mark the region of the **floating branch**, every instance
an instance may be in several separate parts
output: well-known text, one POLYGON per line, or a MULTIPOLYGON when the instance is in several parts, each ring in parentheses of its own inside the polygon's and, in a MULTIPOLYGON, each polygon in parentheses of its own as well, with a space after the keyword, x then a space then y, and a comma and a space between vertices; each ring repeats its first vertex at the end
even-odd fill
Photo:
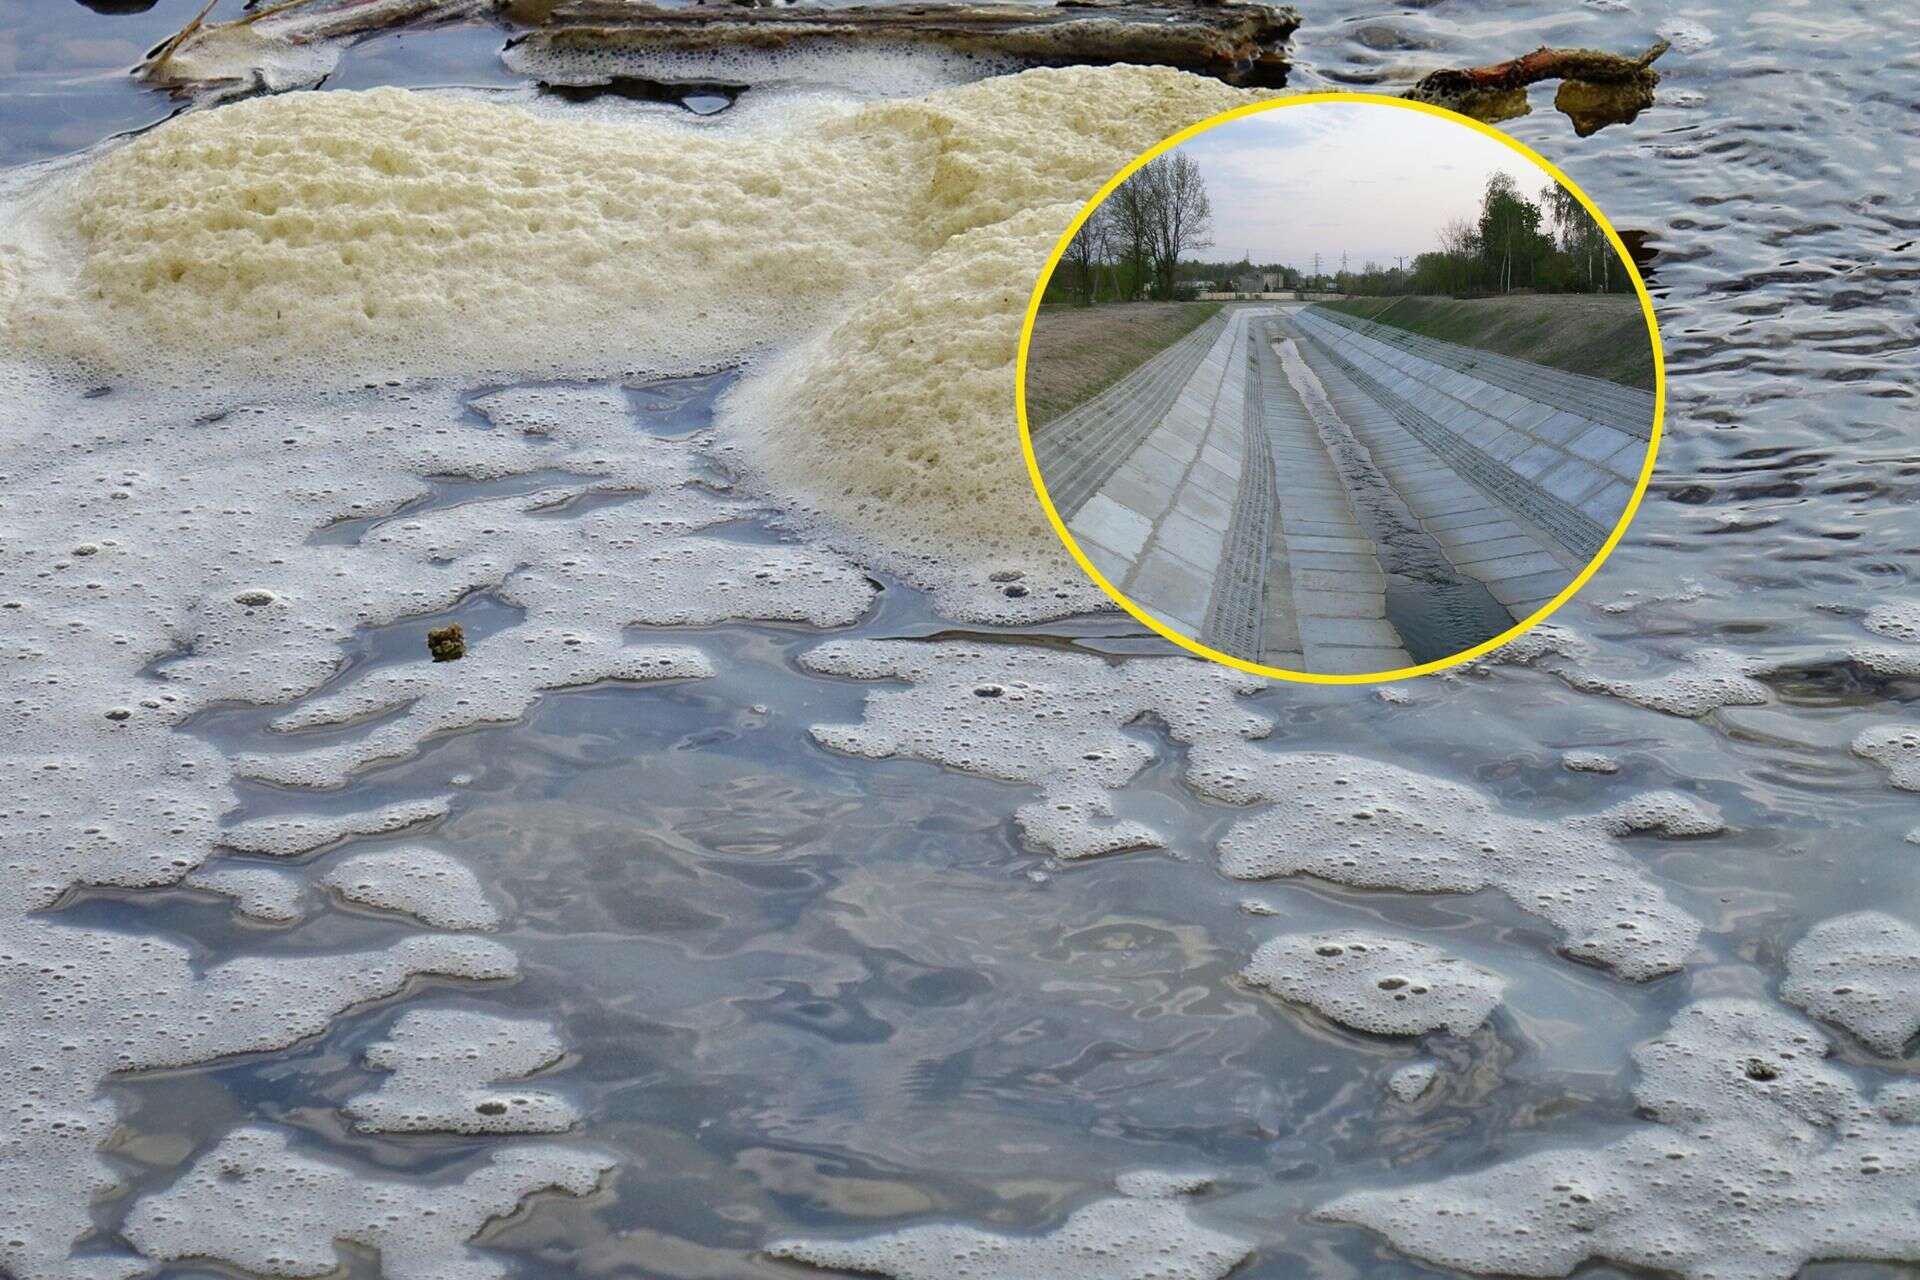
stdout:
POLYGON ((1436 71, 1421 78, 1403 97, 1438 105, 1491 124, 1528 114, 1527 87, 1545 80, 1561 81, 1554 105, 1573 121, 1577 135, 1585 137, 1609 124, 1630 122, 1652 102, 1659 75, 1650 65, 1669 49, 1669 42, 1662 39, 1636 58, 1596 50, 1540 48, 1520 57, 1487 66, 1436 71))
POLYGON ((354 37, 423 20, 442 21, 493 12, 498 0, 283 0, 257 8, 232 22, 206 22, 216 0, 209 1, 178 33, 154 48, 133 71, 135 77, 156 86, 225 96, 254 91, 275 92, 319 83, 333 68, 345 42, 354 37))

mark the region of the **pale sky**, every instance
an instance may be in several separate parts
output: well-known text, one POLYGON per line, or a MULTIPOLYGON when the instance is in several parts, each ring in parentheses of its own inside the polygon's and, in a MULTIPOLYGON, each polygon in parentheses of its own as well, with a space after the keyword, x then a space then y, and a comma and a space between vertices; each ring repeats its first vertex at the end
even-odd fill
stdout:
POLYGON ((1385 266, 1435 247, 1437 227, 1457 216, 1475 217, 1488 175, 1496 169, 1508 172, 1531 200, 1550 177, 1524 156, 1468 127, 1419 112, 1377 104, 1329 102, 1282 108, 1225 123, 1181 145, 1179 150, 1199 162, 1213 208, 1213 246, 1192 256, 1208 260, 1279 262, 1310 271, 1314 252, 1320 252, 1322 272, 1338 271, 1343 249, 1354 271, 1371 259, 1385 266))

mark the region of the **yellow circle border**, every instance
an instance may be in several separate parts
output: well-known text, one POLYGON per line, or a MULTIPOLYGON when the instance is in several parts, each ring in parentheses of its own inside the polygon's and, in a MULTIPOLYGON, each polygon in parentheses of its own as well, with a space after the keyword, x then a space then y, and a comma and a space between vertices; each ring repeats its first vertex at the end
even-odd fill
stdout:
POLYGON ((1211 116, 1161 141, 1122 168, 1078 211, 1051 251, 1034 286, 1023 321, 1016 360, 1015 403, 1021 446, 1032 484, 1051 525, 1074 560, 1113 601, 1143 625, 1190 652, 1242 671, 1282 681, 1327 685, 1355 685, 1380 683, 1430 674, 1457 666, 1509 643, 1549 617, 1576 594, 1600 568, 1627 531, 1650 483, 1662 439, 1666 393, 1664 357, 1653 303, 1633 257, 1602 210, 1560 168, 1522 142, 1485 123, 1435 105, 1383 95, 1343 91, 1305 93, 1251 104, 1211 116), (1445 658, 1393 670, 1358 674, 1317 674, 1262 665, 1218 651, 1170 628, 1136 605, 1109 582, 1081 549, 1051 500, 1035 456, 1026 407, 1027 368, 1032 335, 1044 293, 1074 235, 1098 206, 1127 178, 1150 161, 1186 141, 1228 122, 1270 111, 1323 102, 1342 102, 1389 106, 1435 116, 1472 128, 1527 159, 1573 194, 1600 227, 1632 281, 1645 320, 1654 363, 1655 409, 1647 452, 1636 484, 1618 521, 1597 553, 1557 596, 1511 628, 1478 645, 1445 658))

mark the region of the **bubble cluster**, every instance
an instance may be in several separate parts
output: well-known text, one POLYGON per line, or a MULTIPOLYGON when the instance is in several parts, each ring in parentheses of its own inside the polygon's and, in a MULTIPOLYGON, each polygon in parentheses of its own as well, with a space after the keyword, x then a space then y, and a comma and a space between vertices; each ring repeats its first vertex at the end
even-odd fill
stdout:
POLYGON ((1387 1086, 1389 1093, 1398 1101, 1409 1104, 1425 1096, 1433 1086, 1439 1075, 1439 1065, 1431 1061, 1422 1061, 1400 1068, 1390 1075, 1387 1086))
POLYGON ((1464 1037, 1481 1025, 1499 1005, 1506 983, 1496 975, 1428 944, 1351 929, 1277 937, 1259 946, 1241 976, 1292 1002, 1309 1006, 1331 1020, 1354 1029, 1379 1035, 1413 1036, 1443 1029, 1464 1037))
POLYGON ((869 692, 860 724, 813 726, 815 740, 835 750, 872 758, 905 756, 1041 789, 1041 798, 1020 806, 1015 818, 1032 844, 1067 859, 1160 845, 1161 835, 1140 822, 1112 821, 1111 791, 1127 784, 1155 755, 1148 743, 1125 729, 1144 716, 1159 719, 1175 741, 1201 751, 1210 743, 1263 737, 1272 721, 1237 702, 1263 685, 1258 678, 1182 658, 1125 661, 1002 645, 853 640, 828 642, 808 652, 801 661, 811 671, 863 680, 905 681, 909 687, 869 692))
POLYGON ((769 1245, 768 1254, 825 1268, 888 1276, 898 1280, 951 1280, 955 1275, 1019 1276, 1026 1280, 1220 1280, 1252 1253, 1251 1243, 1201 1225, 1182 1198, 1206 1188, 1205 1178, 1134 1171, 1116 1180, 1122 1195, 1094 1202, 1074 1212, 1056 1230, 1039 1236, 1006 1236, 963 1225, 939 1224, 915 1227, 857 1240, 786 1240, 769 1245))
POLYGON ((365 1058, 369 1066, 393 1073, 376 1091, 351 1098, 344 1107, 361 1129, 372 1132, 551 1133, 570 1129, 579 1118, 573 1105, 549 1091, 519 1087, 492 1087, 499 1080, 518 1080, 555 1064, 564 1053, 560 1041, 545 1024, 464 1010, 418 1009, 402 1014, 386 1039, 370 1047, 365 1058))
POLYGON ((152 380, 252 385, 293 376, 330 386, 395 375, 512 380, 699 371, 772 355, 724 404, 722 418, 759 483, 819 530, 935 592, 943 607, 973 618, 1055 617, 1106 603, 1066 558, 1036 506, 1008 424, 1020 323, 1033 277, 1084 197, 1141 150, 1185 126, 1259 96, 1164 67, 1040 68, 906 99, 862 103, 816 96, 754 121, 539 111, 470 96, 390 89, 268 96, 183 115, 110 150, 18 211, 0 250, 17 281, 1 321, 6 340, 52 358, 152 380))
POLYGON ((487 899, 477 877, 465 864, 442 852, 426 847, 406 846, 365 852, 341 859, 329 867, 320 882, 352 903, 406 914, 433 927, 452 930, 481 930, 498 924, 500 914, 487 899))
POLYGON ((1806 1263, 1826 1259, 1920 1261, 1920 1226, 1911 1209, 1920 1187, 1920 1113, 1913 1089, 1896 1083, 1871 1094, 1845 1070, 1824 1060, 1832 1047, 1813 1025, 1774 1006, 1747 999, 1708 999, 1682 1009, 1659 1038, 1634 1050, 1640 1077, 1634 1093, 1651 1126, 1600 1148, 1553 1148, 1440 1181, 1349 1193, 1318 1210, 1316 1217, 1370 1228, 1405 1253, 1438 1266, 1487 1275, 1562 1276, 1595 1259, 1696 1280, 1791 1280, 1806 1263))
POLYGON ((582 1196, 592 1191, 613 1163, 606 1156, 580 1148, 524 1144, 502 1148, 456 1182, 381 1177, 297 1150, 287 1131, 251 1125, 234 1131, 204 1155, 167 1191, 142 1199, 129 1214, 122 1231, 144 1255, 162 1260, 207 1259, 263 1275, 318 1277, 339 1267, 336 1240, 379 1252, 382 1273, 396 1280, 491 1280, 506 1274, 502 1258, 467 1244, 490 1220, 510 1213, 531 1193, 551 1189, 582 1196))
POLYGON ((1226 874, 1244 880, 1303 874, 1358 887, 1461 894, 1496 887, 1522 909, 1549 921, 1566 936, 1565 950, 1572 956, 1613 969, 1623 977, 1641 981, 1680 968, 1699 936, 1700 923, 1670 902, 1601 830, 1610 820, 1603 816, 1554 821, 1510 816, 1470 787, 1362 758, 1329 753, 1288 753, 1249 760, 1229 778, 1210 777, 1196 765, 1195 781, 1203 790, 1237 802, 1271 801, 1270 806, 1235 824, 1219 842, 1219 865, 1226 874))
POLYGON ((1920 1028, 1920 928, 1881 912, 1863 911, 1823 921, 1811 929, 1787 954, 1788 975, 1781 987, 1782 998, 1819 1018, 1843 1027, 1881 1055, 1898 1056, 1920 1028))

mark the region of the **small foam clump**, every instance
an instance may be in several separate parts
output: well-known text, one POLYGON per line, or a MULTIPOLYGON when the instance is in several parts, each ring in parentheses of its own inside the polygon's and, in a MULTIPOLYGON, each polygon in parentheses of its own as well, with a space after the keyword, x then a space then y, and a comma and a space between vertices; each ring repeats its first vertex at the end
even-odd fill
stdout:
MULTIPOLYGON (((1235 824, 1219 843, 1220 866, 1227 875, 1246 880, 1304 874, 1358 887, 1461 893, 1496 887, 1522 909, 1544 918, 1565 933, 1567 953, 1640 981, 1680 968, 1700 934, 1700 923, 1668 901, 1602 832, 1619 821, 1604 814, 1553 822, 1508 816, 1469 787, 1361 758, 1327 753, 1294 753, 1256 758, 1246 751, 1235 769, 1218 775, 1195 764, 1194 781, 1202 790, 1237 803, 1271 800, 1271 806, 1235 824)), ((1662 818, 1681 821, 1679 808, 1662 818)))
POLYGON ((1776 670, 1777 664, 1767 659, 1720 648, 1702 648, 1682 654, 1677 667, 1660 675, 1648 677, 1610 675, 1595 669, 1590 645, 1573 633, 1561 627, 1540 626, 1482 659, 1474 669, 1483 671, 1499 664, 1530 666, 1553 674, 1578 691, 1614 696, 1645 708, 1692 719, 1726 707, 1764 705, 1771 699, 1766 685, 1754 677, 1776 670))
POLYGON ((471 930, 490 928, 499 923, 499 913, 486 898, 477 877, 463 862, 432 848, 406 846, 352 855, 331 866, 321 882, 349 901, 371 907, 404 913, 438 929, 471 930))
POLYGON ((1001 1235, 966 1226, 943 1224, 916 1227, 859 1240, 788 1240, 769 1245, 768 1254, 825 1268, 888 1276, 896 1280, 951 1280, 955 1275, 1018 1276, 1026 1280, 1221 1280, 1252 1253, 1251 1243, 1198 1224, 1183 1198, 1207 1187, 1207 1179, 1134 1170, 1116 1180, 1122 1195, 1094 1202, 1072 1213, 1058 1229, 1043 1235, 1025 1237, 1001 1235))
POLYGON ((1787 957, 1788 976, 1781 988, 1781 998, 1845 1029, 1880 1054, 1897 1057, 1920 1029, 1920 928, 1880 912, 1863 911, 1827 920, 1815 926, 1792 948, 1787 957))
POLYGON ((1605 677, 1588 672, 1565 672, 1562 677, 1579 690, 1608 693, 1640 706, 1678 716, 1695 718, 1725 707, 1763 705, 1769 701, 1768 687, 1752 677, 1766 671, 1769 665, 1758 659, 1719 648, 1703 648, 1685 654, 1678 668, 1660 676, 1644 678, 1605 677))
POLYGON ((452 797, 442 796, 408 801, 400 801, 370 809, 336 814, 288 814, 248 820, 228 827, 218 834, 219 845, 238 852, 275 857, 296 857, 360 836, 383 835, 401 831, 447 816, 452 797))
POLYGON ((522 1145, 505 1148, 458 1181, 385 1178, 296 1151, 284 1130, 251 1126, 232 1131, 193 1165, 173 1187, 138 1201, 121 1230, 143 1254, 159 1260, 206 1259, 271 1276, 318 1277, 338 1270, 336 1240, 379 1252, 382 1273, 396 1280, 492 1280, 506 1274, 503 1258, 467 1244, 493 1219, 512 1213, 528 1195, 554 1189, 578 1196, 592 1192, 613 1162, 599 1153, 569 1147, 522 1145))
POLYGON ((1440 1069, 1437 1063, 1430 1061, 1423 1061, 1399 1068, 1390 1075, 1387 1086, 1389 1093, 1398 1101, 1409 1104, 1425 1096, 1433 1086, 1439 1075, 1440 1069))
POLYGON ((1711 836, 1725 832, 1725 823, 1717 809, 1683 792, 1664 790, 1638 794, 1609 807, 1597 815, 1572 821, 1594 826, 1617 837, 1646 832, 1676 838, 1711 836))
POLYGON ((1699 1280, 1790 1280, 1809 1262, 1827 1259, 1920 1261, 1920 1225, 1911 1208, 1920 1191, 1920 1129, 1914 1091, 1896 1082, 1871 1095, 1845 1071, 1823 1060, 1832 1048, 1812 1024, 1773 1006, 1747 999, 1708 999, 1680 1011, 1662 1036, 1633 1052, 1641 1076, 1634 1097, 1654 1125, 1604 1146, 1545 1150, 1477 1172, 1407 1187, 1353 1192, 1319 1209, 1314 1216, 1376 1230, 1401 1251, 1438 1266, 1485 1275, 1563 1276, 1593 1259, 1699 1280))
POLYGON ((1864 620, 1864 626, 1873 633, 1907 643, 1920 643, 1920 604, 1912 601, 1877 605, 1870 609, 1864 620))
POLYGON ((550 1092, 535 1089, 490 1087, 494 1081, 523 1078, 556 1063, 564 1053, 561 1043, 547 1025, 465 1010, 410 1010, 395 1023, 388 1039, 371 1046, 365 1058, 369 1066, 394 1073, 378 1090, 351 1098, 344 1107, 363 1130, 373 1132, 553 1133, 570 1129, 579 1118, 573 1105, 550 1092))
POLYGON ((1562 766, 1570 771, 1603 774, 1613 774, 1619 771, 1619 763, 1615 758, 1605 753, 1588 750, 1571 750, 1563 753, 1561 760, 1562 766))
POLYGON ((1271 721, 1235 702, 1263 685, 1259 679, 1183 658, 1117 662, 1091 655, 1044 652, 1011 645, 860 641, 831 641, 808 652, 801 661, 811 671, 857 679, 907 681, 909 688, 871 692, 858 725, 814 725, 813 737, 827 747, 865 757, 905 756, 1041 789, 1041 799, 1021 806, 1015 817, 1030 841, 1066 859, 1159 845, 1162 837, 1140 822, 1113 822, 1110 792, 1131 780, 1155 755, 1146 741, 1123 730, 1145 715, 1163 720, 1174 740, 1194 748, 1211 741, 1259 738, 1271 730, 1271 721))
POLYGON ((273 923, 293 923, 305 915, 306 888, 303 878, 270 868, 235 866, 200 868, 182 881, 190 887, 231 898, 238 913, 253 919, 273 923))
POLYGON ((1871 727, 1858 733, 1849 746, 1853 753, 1887 769, 1889 784, 1900 790, 1920 791, 1920 730, 1898 723, 1871 727))
POLYGON ((1245 979, 1353 1029, 1379 1035, 1414 1036, 1442 1029, 1464 1037, 1480 1026, 1500 1004, 1505 983, 1496 975, 1427 944, 1354 930, 1277 937, 1260 946, 1243 972, 1245 979))

